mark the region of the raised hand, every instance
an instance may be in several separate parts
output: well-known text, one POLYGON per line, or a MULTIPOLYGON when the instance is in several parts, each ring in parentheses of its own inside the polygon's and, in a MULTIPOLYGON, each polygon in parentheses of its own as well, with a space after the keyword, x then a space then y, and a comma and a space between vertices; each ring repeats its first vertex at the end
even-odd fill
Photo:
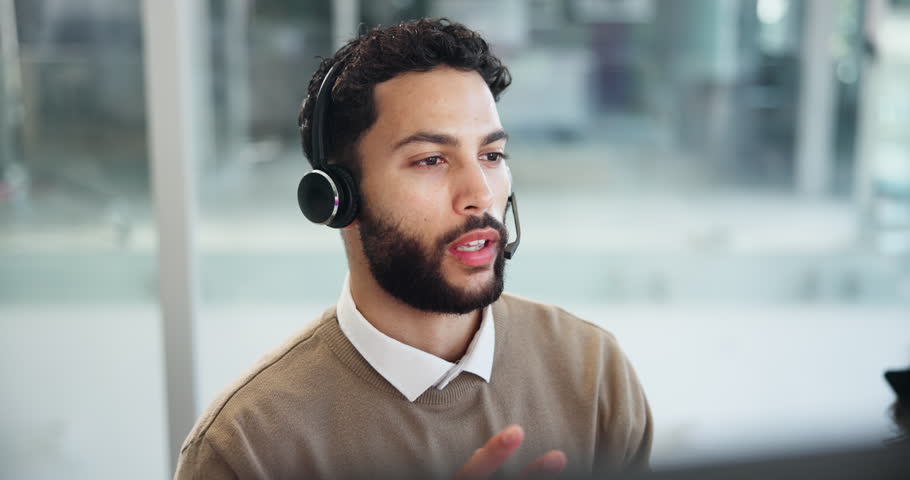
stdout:
MULTIPOLYGON (((453 480, 480 480, 489 478, 514 453, 524 440, 524 431, 519 425, 509 425, 500 432, 492 437, 485 445, 476 450, 460 470, 454 475, 453 480)), ((521 473, 519 478, 523 478, 543 474, 554 475, 563 471, 566 465, 566 455, 560 450, 551 450, 529 464, 521 473)))

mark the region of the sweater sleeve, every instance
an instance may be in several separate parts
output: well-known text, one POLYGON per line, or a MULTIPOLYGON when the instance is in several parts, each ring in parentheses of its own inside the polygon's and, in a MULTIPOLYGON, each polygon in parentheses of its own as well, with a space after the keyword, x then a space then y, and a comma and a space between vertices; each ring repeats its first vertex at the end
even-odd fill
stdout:
POLYGON ((173 480, 198 480, 207 479, 220 480, 237 479, 238 477, 232 470, 221 454, 214 449, 205 437, 187 446, 180 455, 176 471, 173 480))
POLYGON ((636 403, 637 407, 632 414, 634 418, 633 424, 630 429, 630 435, 624 470, 645 471, 650 469, 649 462, 653 439, 653 421, 650 409, 643 390, 637 380, 634 383, 635 394, 638 398, 636 403))
POLYGON ((644 391, 630 362, 618 346, 613 338, 609 336, 605 370, 600 399, 602 415, 600 427, 597 466, 596 471, 649 471, 649 462, 653 437, 653 422, 651 412, 644 391))

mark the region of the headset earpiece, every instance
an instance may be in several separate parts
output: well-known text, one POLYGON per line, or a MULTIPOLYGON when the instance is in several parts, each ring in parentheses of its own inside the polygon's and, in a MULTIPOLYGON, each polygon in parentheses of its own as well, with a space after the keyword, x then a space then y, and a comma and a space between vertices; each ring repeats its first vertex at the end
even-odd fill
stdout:
POLYGON ((327 143, 323 132, 328 121, 328 114, 331 104, 331 93, 336 79, 342 67, 337 62, 327 72, 316 96, 312 115, 311 136, 311 150, 313 170, 304 175, 299 184, 297 192, 298 204, 305 217, 314 223, 335 228, 343 228, 348 225, 356 218, 359 208, 359 194, 355 180, 349 171, 340 165, 328 163, 325 145, 327 143))
POLYGON ((342 228, 348 225, 355 219, 359 209, 359 200, 356 190, 356 184, 351 174, 344 168, 338 165, 329 164, 323 169, 315 169, 304 175, 299 184, 297 192, 298 204, 305 217, 313 223, 324 225, 334 228, 342 228))
POLYGON ((333 228, 343 228, 349 225, 357 216, 359 212, 359 195, 356 182, 353 176, 348 169, 336 164, 330 164, 325 167, 330 176, 337 180, 336 185, 340 187, 339 204, 335 217, 326 224, 333 228))

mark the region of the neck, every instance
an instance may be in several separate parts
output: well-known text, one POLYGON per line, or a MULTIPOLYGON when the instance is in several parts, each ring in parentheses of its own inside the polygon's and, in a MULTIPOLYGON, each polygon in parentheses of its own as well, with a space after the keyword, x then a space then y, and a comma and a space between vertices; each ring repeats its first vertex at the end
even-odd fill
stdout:
POLYGON ((377 283, 368 270, 364 271, 352 264, 350 271, 350 283, 351 295, 358 310, 377 330, 390 337, 403 343, 451 362, 456 362, 464 355, 481 322, 481 309, 465 314, 442 314, 418 310, 390 295, 377 283))

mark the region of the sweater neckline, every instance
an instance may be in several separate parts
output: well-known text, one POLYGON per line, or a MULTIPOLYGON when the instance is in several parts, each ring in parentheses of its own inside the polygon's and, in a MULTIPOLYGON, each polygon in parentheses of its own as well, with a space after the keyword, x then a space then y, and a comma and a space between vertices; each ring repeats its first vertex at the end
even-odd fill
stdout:
MULTIPOLYGON (((351 343, 338 325, 336 310, 333 306, 326 311, 322 321, 316 332, 325 342, 338 359, 360 378, 372 385, 376 389, 396 397, 402 401, 408 402, 407 398, 383 377, 368 363, 351 343)), ((418 404, 446 404, 456 402, 478 390, 491 387, 485 380, 472 373, 462 372, 445 387, 441 390, 430 387, 411 403, 418 404)), ((490 382, 496 381, 497 359, 501 357, 504 346, 505 331, 502 326, 506 324, 506 313, 500 300, 492 305, 494 318, 497 318, 497 334, 495 338, 493 365, 490 382)))

